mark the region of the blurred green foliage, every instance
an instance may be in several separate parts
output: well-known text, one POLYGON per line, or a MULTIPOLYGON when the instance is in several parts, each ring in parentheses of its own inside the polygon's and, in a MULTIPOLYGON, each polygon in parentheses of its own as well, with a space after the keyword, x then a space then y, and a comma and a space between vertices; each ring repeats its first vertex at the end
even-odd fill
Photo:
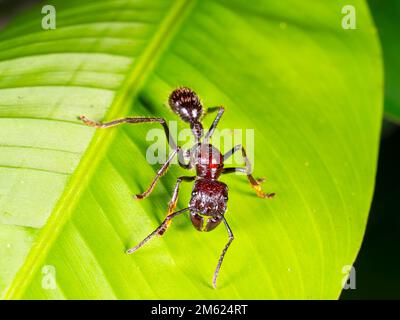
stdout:
POLYGON ((382 47, 384 59, 385 79, 385 112, 387 117, 400 125, 400 0, 370 0, 368 1, 373 18, 377 27, 382 47))
MULTIPOLYGON (((381 142, 375 192, 366 232, 362 247, 355 263, 357 290, 343 290, 341 299, 400 299, 400 257, 398 253, 400 245, 400 205, 399 201, 400 189, 400 128, 385 121, 383 128, 383 134, 381 142)), ((396 124, 400 123, 400 0, 369 0, 370 9, 377 27, 383 51, 385 75, 385 115, 396 124)))
POLYGON ((400 299, 400 256, 399 252, 400 242, 400 207, 399 203, 400 187, 400 172, 399 168, 400 160, 400 129, 398 128, 395 133, 385 138, 381 142, 381 148, 379 158, 376 187, 368 224, 366 234, 358 257, 355 264, 356 274, 356 290, 344 290, 341 297, 343 299, 400 299))

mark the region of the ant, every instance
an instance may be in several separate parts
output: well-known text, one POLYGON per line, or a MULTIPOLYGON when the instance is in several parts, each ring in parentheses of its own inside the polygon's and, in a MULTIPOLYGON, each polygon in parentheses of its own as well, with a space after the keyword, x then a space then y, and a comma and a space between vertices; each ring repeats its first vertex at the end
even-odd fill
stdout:
POLYGON ((106 128, 125 123, 160 123, 163 127, 169 144, 173 151, 166 161, 159 170, 147 190, 141 194, 135 195, 135 199, 140 200, 145 198, 151 193, 160 177, 166 172, 173 158, 178 154, 178 162, 180 166, 186 169, 196 168, 196 176, 182 176, 178 178, 168 208, 168 213, 162 224, 134 247, 125 252, 132 254, 156 235, 163 235, 174 217, 188 211, 193 225, 198 231, 210 231, 216 228, 222 221, 227 229, 229 239, 221 253, 213 277, 212 285, 216 288, 217 278, 225 255, 234 238, 232 231, 227 222, 224 215, 227 209, 228 193, 228 187, 225 183, 218 181, 219 175, 237 172, 246 174, 251 185, 255 190, 258 197, 265 198, 271 198, 276 194, 262 192, 260 184, 266 179, 255 179, 252 175, 251 164, 242 145, 238 144, 223 155, 209 141, 224 112, 224 107, 212 107, 203 112, 203 107, 197 94, 187 87, 179 87, 170 94, 168 102, 172 110, 185 122, 189 123, 195 139, 195 145, 184 152, 175 142, 171 136, 165 119, 154 117, 128 117, 104 123, 92 121, 84 116, 79 117, 86 125, 98 128, 106 128), (189 207, 175 211, 178 198, 180 183, 194 181, 189 207), (234 167, 224 168, 224 161, 237 151, 241 151, 246 167, 234 167), (201 121, 202 117, 206 114, 217 110, 217 115, 205 136, 201 121), (189 158, 189 162, 185 164, 185 158, 189 158))

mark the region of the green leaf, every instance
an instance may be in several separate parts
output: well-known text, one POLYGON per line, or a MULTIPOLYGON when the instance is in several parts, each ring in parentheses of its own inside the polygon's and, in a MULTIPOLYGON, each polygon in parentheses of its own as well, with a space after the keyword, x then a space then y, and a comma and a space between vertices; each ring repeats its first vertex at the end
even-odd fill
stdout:
POLYGON ((400 61, 399 57, 400 47, 399 37, 400 29, 400 2, 396 0, 387 0, 383 1, 377 0, 369 0, 368 2, 373 16, 377 26, 382 47, 384 60, 385 78, 385 115, 391 120, 397 123, 400 123, 400 93, 399 89, 400 85, 400 61))
MULTIPOLYGON (((0 291, 7 299, 88 298, 156 299, 161 298, 337 298, 341 291, 344 266, 353 264, 362 240, 373 190, 382 111, 382 69, 376 32, 367 7, 363 1, 195 1, 132 0, 128 1, 56 1, 57 29, 45 31, 40 28, 40 7, 22 16, 0 34, 0 291), (164 219, 176 178, 188 173, 175 165, 161 180, 150 197, 142 201, 134 201, 130 195, 144 191, 160 166, 146 163, 146 148, 154 142, 146 141, 146 134, 152 125, 128 125, 97 131, 80 123, 76 116, 83 114, 97 120, 111 120, 119 117, 149 115, 177 119, 164 105, 171 90, 182 85, 190 86, 197 92, 206 106, 225 105, 226 111, 219 125, 220 129, 254 129, 254 174, 258 177, 267 176, 263 189, 278 194, 273 200, 257 198, 244 176, 223 176, 230 189, 227 218, 235 236, 222 267, 217 290, 211 287, 211 278, 219 255, 228 238, 223 226, 210 233, 196 232, 187 216, 178 216, 162 239, 156 239, 131 256, 124 253, 127 248, 138 243, 164 219), (342 6, 353 4, 357 14, 357 30, 342 29, 342 6)), ((191 184, 182 187, 177 208, 186 208, 190 194, 191 184)))

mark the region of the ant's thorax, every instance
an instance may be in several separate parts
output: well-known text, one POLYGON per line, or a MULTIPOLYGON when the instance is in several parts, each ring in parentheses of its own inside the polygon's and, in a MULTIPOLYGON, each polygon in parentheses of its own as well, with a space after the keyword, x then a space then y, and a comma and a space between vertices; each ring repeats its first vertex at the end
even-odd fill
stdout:
POLYGON ((223 161, 223 157, 220 151, 215 147, 211 144, 206 141, 197 143, 190 151, 190 161, 192 165, 196 170, 196 174, 199 178, 203 178, 208 179, 217 180, 221 174, 224 166, 223 161))

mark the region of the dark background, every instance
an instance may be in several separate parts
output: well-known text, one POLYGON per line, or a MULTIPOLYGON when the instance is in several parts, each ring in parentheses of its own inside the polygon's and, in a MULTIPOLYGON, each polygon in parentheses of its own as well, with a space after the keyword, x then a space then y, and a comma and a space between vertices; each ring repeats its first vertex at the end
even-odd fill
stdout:
MULTIPOLYGON (((356 273, 356 289, 343 290, 340 299, 400 299, 400 191, 400 127, 384 121, 379 157, 376 186, 365 237, 360 251, 354 265, 356 273)), ((40 1, 35 0, 0 0, 0 30, 14 15, 40 1)))
POLYGON ((400 130, 397 126, 394 131, 382 137, 380 149, 375 192, 369 218, 366 232, 362 246, 354 265, 356 272, 356 290, 347 289, 342 292, 341 299, 400 299, 400 214, 400 130))

